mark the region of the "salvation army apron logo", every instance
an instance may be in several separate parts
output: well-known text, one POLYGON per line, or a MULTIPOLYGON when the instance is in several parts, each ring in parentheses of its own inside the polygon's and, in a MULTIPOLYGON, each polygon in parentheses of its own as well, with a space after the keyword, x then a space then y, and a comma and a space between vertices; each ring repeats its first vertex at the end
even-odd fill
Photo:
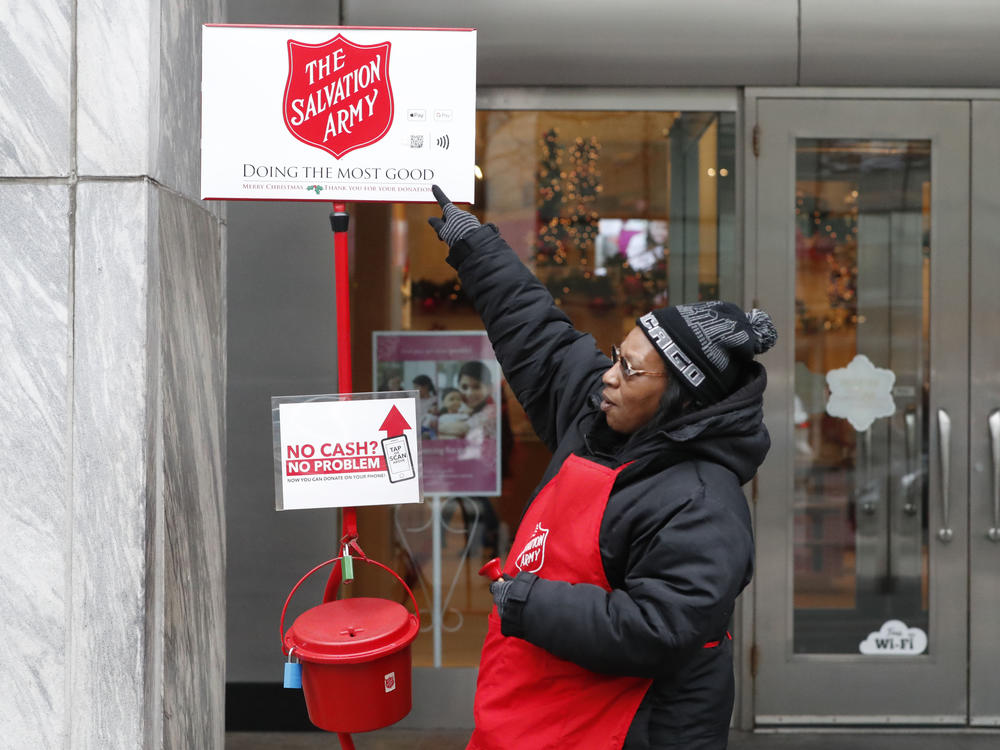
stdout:
POLYGON ((545 544, 549 530, 542 527, 539 522, 534 529, 532 536, 524 546, 515 561, 515 565, 519 570, 532 573, 538 572, 544 564, 544 558, 545 544))
POLYGON ((372 45, 358 45, 339 34, 327 42, 314 45, 288 40, 289 70, 284 97, 284 121, 290 133, 304 143, 325 150, 337 159, 354 150, 368 146, 380 140, 390 129, 394 115, 393 97, 389 77, 390 42, 372 45))

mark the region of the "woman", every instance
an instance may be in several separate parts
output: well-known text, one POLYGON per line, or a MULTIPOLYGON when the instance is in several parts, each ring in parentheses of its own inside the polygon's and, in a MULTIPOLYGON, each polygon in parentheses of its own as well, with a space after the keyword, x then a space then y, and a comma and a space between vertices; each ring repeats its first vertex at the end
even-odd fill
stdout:
POLYGON ((464 437, 471 442, 480 443, 485 439, 496 438, 497 406, 491 394, 492 376, 488 367, 485 363, 477 361, 464 362, 458 373, 457 383, 465 408, 466 419, 450 421, 441 427, 442 436, 455 437, 464 437))
POLYGON ((437 396, 437 391, 430 377, 424 374, 418 374, 412 380, 412 384, 418 392, 417 406, 418 418, 420 420, 422 436, 432 439, 437 436, 437 417, 438 413, 437 396))
POLYGON ((436 409, 436 399, 437 391, 430 377, 424 374, 418 374, 412 379, 412 383, 419 394, 419 399, 422 405, 425 402, 429 411, 432 407, 436 409))
POLYGON ((726 747, 734 693, 731 642, 727 629, 736 597, 751 579, 753 556, 751 520, 741 486, 752 478, 770 446, 761 418, 765 371, 752 357, 772 346, 777 335, 765 312, 746 314, 730 303, 715 302, 659 309, 642 316, 609 358, 596 349, 592 337, 576 330, 493 227, 458 209, 435 187, 444 218, 429 221, 450 249, 448 259, 484 321, 504 374, 553 458, 519 525, 501 580, 491 586, 495 604, 482 654, 475 705, 476 728, 468 746, 473 750, 568 748, 603 750, 662 748, 713 750, 726 747))

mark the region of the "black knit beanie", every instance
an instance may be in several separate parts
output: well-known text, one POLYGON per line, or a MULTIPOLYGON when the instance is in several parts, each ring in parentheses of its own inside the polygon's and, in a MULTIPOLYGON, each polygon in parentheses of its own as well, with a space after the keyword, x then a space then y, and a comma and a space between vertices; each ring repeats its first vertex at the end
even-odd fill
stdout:
POLYGON ((769 314, 756 308, 747 313, 733 303, 721 301, 706 301, 687 305, 672 306, 654 310, 637 319, 637 323, 665 361, 680 384, 702 404, 710 404, 722 400, 734 390, 746 366, 754 356, 771 348, 777 339, 777 332, 769 314))

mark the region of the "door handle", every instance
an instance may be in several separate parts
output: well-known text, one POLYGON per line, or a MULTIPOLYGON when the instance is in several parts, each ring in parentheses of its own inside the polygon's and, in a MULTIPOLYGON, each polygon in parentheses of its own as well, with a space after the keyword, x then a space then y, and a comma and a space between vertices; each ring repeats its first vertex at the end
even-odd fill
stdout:
POLYGON ((904 416, 906 459, 907 473, 903 478, 902 483, 905 501, 903 507, 904 513, 911 516, 916 514, 918 509, 913 499, 916 493, 915 487, 919 478, 919 461, 916 451, 916 423, 917 417, 915 408, 909 408, 904 416))
POLYGON ((987 537, 994 542, 1000 542, 1000 408, 993 410, 988 419, 988 425, 991 437, 993 472, 993 526, 987 531, 987 537))
POLYGON ((873 476, 872 463, 872 440, 871 427, 862 434, 862 460, 863 480, 857 500, 860 509, 867 515, 872 515, 876 514, 879 498, 878 486, 873 476))
POLYGON ((950 526, 950 455, 951 433, 951 418, 945 410, 939 409, 937 413, 938 420, 940 465, 943 525, 938 531, 937 535, 940 541, 947 543, 953 539, 953 531, 950 526))

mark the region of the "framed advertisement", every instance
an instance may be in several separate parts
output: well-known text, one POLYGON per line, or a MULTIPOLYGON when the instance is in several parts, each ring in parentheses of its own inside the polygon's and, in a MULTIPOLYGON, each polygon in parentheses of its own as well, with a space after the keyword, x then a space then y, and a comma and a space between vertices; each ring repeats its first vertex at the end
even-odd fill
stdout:
POLYGON ((501 495, 501 372, 486 334, 480 331, 434 331, 424 332, 374 331, 373 336, 373 374, 378 391, 390 394, 409 387, 417 391, 417 417, 423 466, 423 489, 426 494, 450 495, 495 496, 501 495))

